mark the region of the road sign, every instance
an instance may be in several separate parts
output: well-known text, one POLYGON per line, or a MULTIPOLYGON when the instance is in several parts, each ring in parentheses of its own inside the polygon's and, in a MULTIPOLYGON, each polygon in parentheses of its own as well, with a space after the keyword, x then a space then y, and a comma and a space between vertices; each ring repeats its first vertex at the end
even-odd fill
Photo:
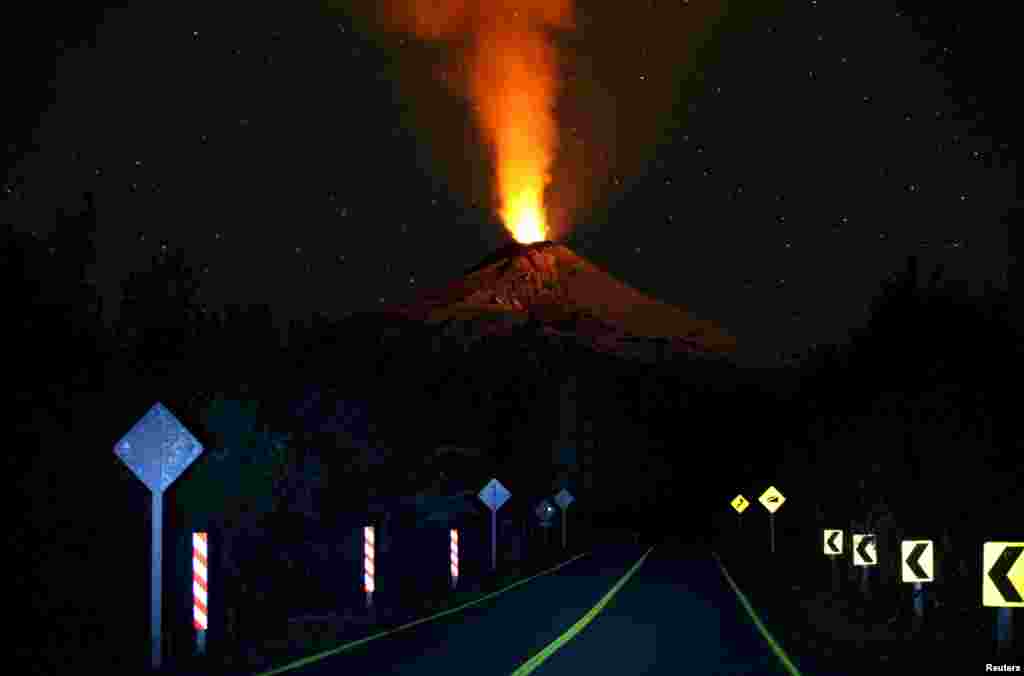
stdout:
POLYGON ((738 514, 742 514, 749 505, 749 501, 742 495, 737 495, 731 502, 730 504, 738 514))
POLYGON ((497 510, 509 499, 510 495, 509 491, 496 479, 492 479, 481 491, 479 494, 480 499, 493 511, 497 510))
POLYGON ((774 555, 775 549, 774 514, 784 502, 786 498, 773 486, 771 486, 760 496, 759 501, 769 512, 771 551, 774 555))
POLYGON ((919 541, 901 541, 902 581, 911 583, 934 582, 934 542, 929 540, 919 541))
POLYGON ((169 410, 157 401, 135 424, 127 434, 115 445, 114 452, 153 493, 163 493, 202 452, 203 447, 169 410))
POLYGON ((834 592, 838 593, 841 588, 838 558, 843 552, 843 531, 834 529, 823 529, 823 551, 825 555, 829 557, 830 561, 832 584, 832 588, 834 592))
POLYGON ((824 554, 832 556, 841 555, 843 550, 843 530, 836 530, 824 529, 824 554))
POLYGON ((774 514, 784 502, 785 498, 774 486, 770 486, 759 498, 759 502, 772 514, 774 514))
POLYGON ((1007 608, 1024 607, 1024 542, 985 542, 983 546, 983 567, 982 594, 983 606, 1007 608))
POLYGON ((492 562, 492 571, 496 569, 496 511, 510 498, 510 493, 495 477, 479 492, 479 497, 489 508, 491 512, 491 526, 492 536, 491 540, 492 562))
POLYGON ((173 482, 203 451, 203 447, 166 407, 157 401, 114 446, 114 452, 151 491, 152 508, 151 521, 152 538, 151 547, 151 663, 154 670, 160 670, 162 659, 161 620, 162 566, 162 533, 163 493, 173 482))
POLYGON ((875 535, 871 534, 854 534, 852 537, 852 547, 853 561, 854 565, 863 566, 877 565, 877 556, 875 540, 875 535))
POLYGON ((554 500, 558 505, 560 509, 564 510, 574 501, 574 497, 564 488, 554 496, 554 500))

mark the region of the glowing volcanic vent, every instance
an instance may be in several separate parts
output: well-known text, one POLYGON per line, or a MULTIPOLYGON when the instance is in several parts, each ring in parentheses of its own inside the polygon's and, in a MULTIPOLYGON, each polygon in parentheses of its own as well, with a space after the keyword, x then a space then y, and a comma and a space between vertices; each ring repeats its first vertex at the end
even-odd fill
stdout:
POLYGON ((545 241, 547 233, 547 227, 543 209, 540 198, 540 191, 533 189, 525 189, 513 195, 509 201, 509 205, 502 210, 502 218, 505 226, 517 242, 524 244, 531 244, 545 241))

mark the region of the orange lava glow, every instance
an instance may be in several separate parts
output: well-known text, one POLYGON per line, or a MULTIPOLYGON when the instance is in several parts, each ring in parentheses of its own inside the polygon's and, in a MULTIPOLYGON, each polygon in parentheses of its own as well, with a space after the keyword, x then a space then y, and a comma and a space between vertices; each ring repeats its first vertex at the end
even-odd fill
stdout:
POLYGON ((458 76, 463 80, 453 87, 468 99, 491 152, 494 166, 494 189, 499 202, 498 215, 512 236, 522 244, 546 240, 549 231, 545 208, 545 193, 558 145, 558 128, 554 108, 559 89, 559 65, 550 31, 573 28, 573 0, 390 0, 387 13, 392 24, 425 39, 449 41, 458 46, 458 76))
POLYGON ((503 222, 516 241, 523 244, 545 241, 547 237, 547 227, 543 205, 543 186, 531 185, 531 176, 515 176, 513 171, 511 176, 506 176, 506 180, 510 183, 500 194, 510 196, 505 198, 501 215, 503 222))

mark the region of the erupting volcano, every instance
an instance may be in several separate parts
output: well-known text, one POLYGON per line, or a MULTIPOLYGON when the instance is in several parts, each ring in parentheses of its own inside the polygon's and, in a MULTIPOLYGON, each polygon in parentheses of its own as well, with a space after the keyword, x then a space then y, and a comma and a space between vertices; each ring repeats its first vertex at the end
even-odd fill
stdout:
POLYGON ((464 325, 470 335, 478 336, 508 333, 532 321, 542 333, 573 338, 593 349, 627 356, 631 354, 674 353, 730 354, 736 350, 736 339, 707 320, 699 320, 684 310, 649 297, 621 282, 561 244, 544 241, 527 245, 512 243, 499 249, 468 270, 464 276, 440 288, 425 293, 409 304, 394 307, 390 311, 404 318, 433 324, 454 323, 464 325))
POLYGON ((492 161, 492 185, 497 215, 515 242, 498 250, 457 280, 404 306, 392 308, 384 314, 433 323, 459 323, 467 325, 462 333, 477 336, 511 331, 528 323, 547 334, 572 336, 598 350, 647 352, 732 353, 736 340, 709 322, 697 320, 686 311, 651 298, 622 283, 562 245, 553 243, 556 228, 563 238, 566 215, 559 213, 559 223, 551 224, 545 199, 560 145, 556 105, 561 86, 560 58, 554 33, 575 29, 573 0, 384 0, 376 6, 385 27, 443 46, 450 60, 439 74, 447 89, 466 101, 492 161))

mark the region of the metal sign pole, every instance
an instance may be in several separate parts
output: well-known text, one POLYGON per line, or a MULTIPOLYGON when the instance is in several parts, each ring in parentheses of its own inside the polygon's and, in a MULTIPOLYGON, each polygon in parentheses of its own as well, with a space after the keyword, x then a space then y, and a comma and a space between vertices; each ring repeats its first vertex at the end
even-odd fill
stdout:
POLYGON ((492 572, 496 572, 496 511, 507 501, 511 494, 500 483, 497 479, 492 479, 479 494, 480 499, 487 505, 491 512, 491 550, 492 572))
POLYGON ((162 659, 161 621, 162 565, 162 492, 155 489, 152 493, 152 523, 151 578, 151 663, 154 670, 160 670, 162 659))
POLYGON ((151 619, 151 665, 154 670, 160 670, 162 659, 161 618, 162 566, 162 541, 163 493, 170 485, 203 451, 203 447, 166 407, 157 401, 133 426, 130 431, 114 445, 114 454, 151 490, 151 619))
POLYGON ((840 578, 838 560, 838 556, 831 556, 832 588, 834 593, 840 593, 840 578))
MULTIPOLYGON (((922 628, 925 610, 926 590, 924 583, 934 581, 934 543, 930 541, 923 541, 905 540, 900 544, 901 577, 903 582, 911 582, 913 586, 912 597, 913 612, 911 629, 913 633, 919 632, 922 628)), ((878 556, 876 547, 876 561, 878 556)))
POLYGON ((1007 654, 1011 648, 1012 640, 1012 619, 1010 607, 1000 607, 997 609, 996 628, 997 653, 1001 655, 1007 654))
POLYGON ((491 539, 492 571, 496 571, 496 509, 491 509, 491 539))
POLYGON ((923 623, 924 605, 924 598, 925 590, 921 582, 915 582, 913 585, 913 606, 914 612, 912 626, 912 630, 915 632, 919 631, 923 623))
POLYGON ((567 509, 575 500, 569 491, 563 488, 553 498, 558 505, 562 514, 562 548, 566 550, 567 544, 567 509))
POLYGON ((984 607, 996 607, 995 630, 996 653, 1004 657, 1009 657, 1014 650, 1011 608, 1024 606, 1024 576, 1019 573, 1024 557, 1024 542, 984 542, 983 547, 982 560, 983 564, 982 591, 982 603, 984 607))
POLYGON ((770 521, 770 531, 771 553, 775 554, 775 539, 774 514, 781 506, 785 500, 784 496, 773 486, 769 486, 769 488, 759 497, 759 501, 769 513, 770 521))

